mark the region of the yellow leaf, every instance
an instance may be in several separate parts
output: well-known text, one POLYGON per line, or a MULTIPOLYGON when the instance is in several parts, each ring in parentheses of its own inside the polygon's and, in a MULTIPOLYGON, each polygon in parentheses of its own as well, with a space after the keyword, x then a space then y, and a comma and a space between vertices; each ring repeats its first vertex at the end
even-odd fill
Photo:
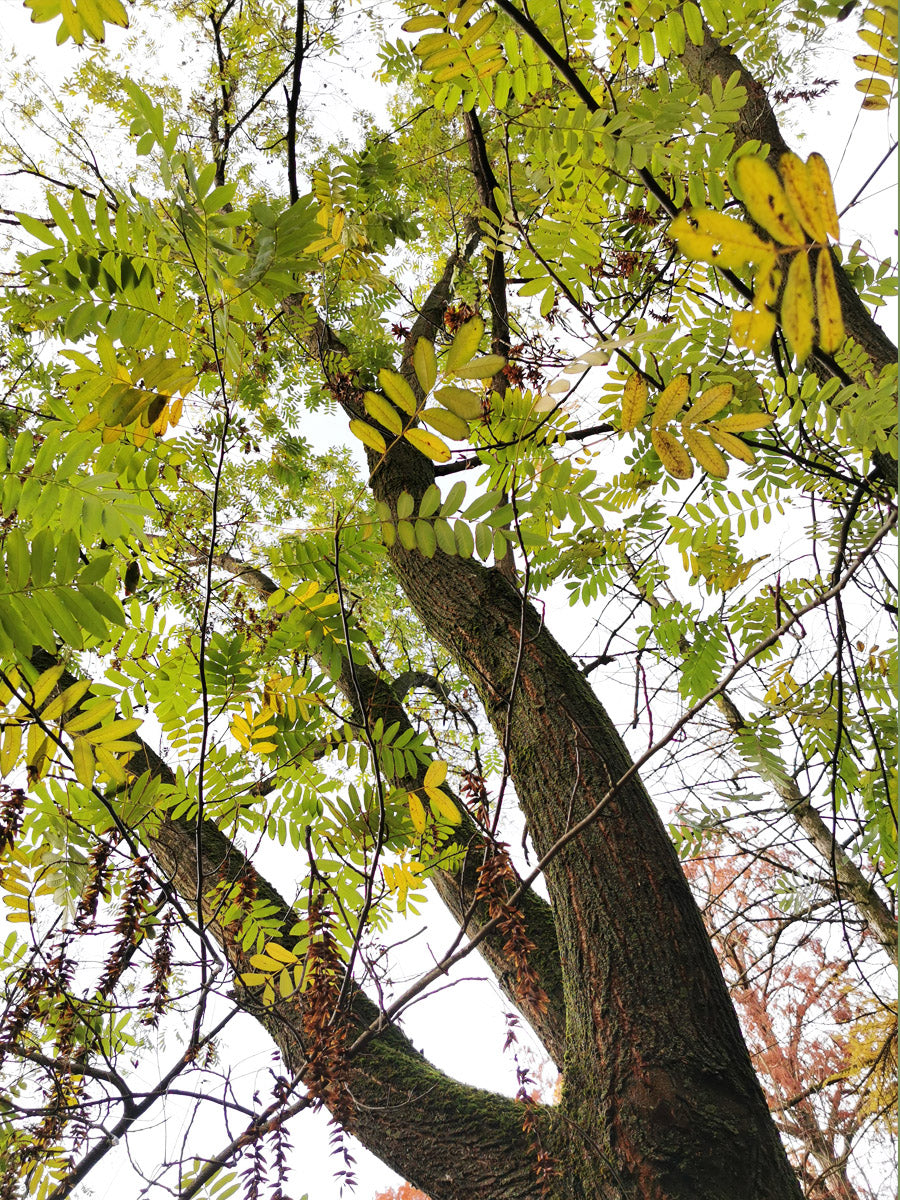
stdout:
POLYGON ((426 395, 433 388, 437 377, 437 362, 433 345, 426 337, 420 337, 417 342, 413 356, 413 365, 419 383, 426 395))
POLYGON ((825 215, 821 206, 821 197, 806 164, 795 154, 788 152, 780 156, 778 169, 791 207, 805 230, 818 242, 825 243, 827 239, 827 227, 825 215))
POLYGON ((816 270, 816 305, 819 330, 818 341, 822 349, 830 354, 839 348, 844 338, 844 327, 840 301, 836 285, 830 250, 826 247, 819 252, 816 270))
POLYGON ((78 737, 73 740, 72 753, 72 761, 76 778, 84 787, 91 787, 94 778, 95 768, 94 759, 87 739, 83 737, 78 737))
POLYGON ((687 425, 693 425, 711 418, 731 401, 734 389, 732 383, 723 383, 706 389, 693 405, 682 424, 682 428, 687 425))
POLYGON ((17 723, 6 724, 2 746, 0 750, 0 774, 7 776, 14 770, 17 764, 22 741, 22 726, 17 723))
POLYGON ((621 427, 623 432, 628 432, 634 429, 642 420, 646 412, 648 397, 648 387, 647 382, 638 372, 634 372, 626 382, 623 392, 621 427))
MULTIPOLYGON (((137 717, 124 720, 115 721, 111 723, 89 731, 84 735, 87 740, 94 744, 116 741, 126 737, 140 727, 143 722, 142 718, 137 717)), ((74 722, 66 726, 66 732, 73 732, 74 722)))
POLYGON ((456 806, 450 797, 439 788, 430 788, 426 787, 426 793, 430 801, 441 817, 449 823, 455 825, 460 822, 461 816, 456 806))
POLYGON ((400 434, 402 430, 402 422, 395 408, 384 398, 372 392, 365 392, 364 403, 368 415, 393 434, 400 434))
POLYGON ((714 429, 736 433, 760 429, 769 426, 775 419, 772 414, 760 412, 734 414, 717 421, 714 426, 710 426, 710 430, 714 429))
POLYGON ((728 465, 724 457, 708 436, 694 428, 683 425, 682 433, 689 448, 699 464, 709 475, 718 478, 725 478, 728 474, 728 465))
POLYGON ((862 109, 874 111, 879 110, 886 110, 889 106, 887 97, 874 95, 865 98, 861 106, 862 109))
POLYGON ((116 702, 114 698, 109 697, 90 704, 70 719, 66 720, 64 726, 67 733, 79 732, 99 724, 102 719, 114 711, 116 707, 116 702))
POLYGON ((860 79, 855 82, 854 87, 858 90, 869 95, 882 97, 889 97, 892 91, 892 84, 886 80, 881 78, 872 77, 867 79, 860 79))
POLYGON ((672 476, 678 479, 689 479, 693 474, 693 466, 690 458, 683 446, 674 436, 661 429, 653 429, 651 433, 651 440, 664 467, 672 476))
POLYGON ((386 443, 384 437, 375 428, 360 420, 354 419, 349 422, 350 430, 363 444, 376 451, 382 453, 386 452, 386 443))
POLYGON ((506 360, 502 355, 490 354, 474 359, 465 366, 457 368, 453 373, 459 378, 477 380, 490 378, 503 368, 506 364, 506 360))
POLYGON ((776 328, 776 315, 767 308, 759 309, 755 308, 744 312, 735 312, 732 316, 732 336, 736 346, 748 348, 755 353, 760 353, 770 344, 776 328))
POLYGON ((690 389, 690 380, 688 374, 679 374, 668 384, 659 397, 652 419, 651 428, 655 430, 669 423, 676 414, 682 409, 688 398, 690 389))
POLYGON ((807 252, 801 251, 794 256, 789 269, 781 307, 781 324, 788 344, 798 363, 803 363, 809 355, 814 342, 814 308, 812 280, 807 252))
POLYGON ((771 243, 765 242, 744 222, 724 214, 704 209, 693 209, 688 212, 681 212, 670 225, 668 232, 670 237, 678 241, 682 253, 688 258, 702 260, 729 268, 738 268, 750 263, 759 262, 772 251, 771 243))
POLYGON ((807 163, 807 171, 812 184, 817 193, 824 218, 826 231, 835 239, 839 239, 839 222, 835 204, 829 169, 822 155, 815 153, 809 156, 807 163))
POLYGON ((777 257, 773 254, 765 259, 759 266, 754 282, 754 307, 759 308, 765 306, 774 307, 780 291, 782 276, 777 257))
POLYGON ((409 415, 414 415, 417 408, 416 398, 408 382, 401 375, 385 368, 379 371, 379 381, 388 398, 395 403, 398 407, 409 415))
POLYGON ((446 365, 448 371, 453 372, 468 363, 472 358, 477 350, 484 332, 484 322, 481 317, 476 314, 459 328, 448 351, 446 365))
POLYGON ((425 774, 423 786, 427 789, 440 787, 444 782, 446 778, 448 770, 448 765, 444 760, 435 759, 429 765, 425 774))
POLYGON ((240 975, 242 983, 248 986, 257 986, 263 984, 267 981, 267 975, 253 972, 245 972, 240 975))
POLYGON ((408 792, 408 803, 410 815, 414 827, 419 834, 423 834, 426 826, 426 815, 424 807, 420 798, 413 792, 408 792))
POLYGON ((793 212, 781 183, 775 171, 763 158, 752 155, 746 155, 737 160, 734 171, 741 198, 750 216, 764 229, 781 243, 787 245, 801 245, 805 240, 802 227, 793 212))
POLYGON ((279 962, 291 965, 299 961, 297 955, 277 943, 271 942, 266 944, 264 948, 265 954, 279 962))
POLYGON ((43 719, 48 722, 55 720, 71 709, 83 698, 90 688, 90 681, 81 680, 69 686, 49 703, 42 713, 43 719))
POLYGON ((435 393, 435 399, 453 413, 467 421, 476 419, 482 415, 482 401, 480 396, 470 390, 450 385, 440 388, 435 393))
POLYGON ((60 663, 46 670, 35 682, 30 689, 28 698, 33 708, 40 709, 56 685, 64 669, 64 664, 60 663))
POLYGON ((747 446, 737 437, 719 429, 714 424, 708 427, 710 436, 730 454, 748 464, 752 464, 756 460, 753 450, 747 446))
POLYGON ((250 957, 250 964, 258 969, 271 973, 281 970, 284 964, 279 960, 265 953, 258 953, 250 957))
POLYGON ((416 428, 405 431, 404 437, 419 451, 436 462, 448 462, 452 456, 450 450, 440 438, 426 431, 416 428))
POLYGON ((897 65, 878 55, 862 54, 853 56, 853 61, 861 70, 884 76, 891 79, 895 78, 897 73, 897 65))

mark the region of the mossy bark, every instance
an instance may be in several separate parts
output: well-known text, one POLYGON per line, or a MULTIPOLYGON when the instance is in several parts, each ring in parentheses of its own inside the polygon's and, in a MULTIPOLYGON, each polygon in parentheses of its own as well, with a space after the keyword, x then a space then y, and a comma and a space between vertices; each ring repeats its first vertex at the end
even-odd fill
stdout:
MULTIPOLYGON (((545 874, 555 917, 567 1014, 566 1071, 561 1116, 572 1129, 561 1196, 635 1195, 647 1200, 782 1200, 801 1195, 751 1065, 728 992, 671 842, 639 779, 633 774, 589 825, 548 863, 545 874)), ((431 560, 395 544, 390 553, 401 584, 429 633, 451 651, 473 682, 499 738, 508 746, 508 766, 538 855, 544 855, 562 835, 596 808, 632 765, 626 748, 584 677, 545 628, 536 610, 498 571, 438 552, 431 560)), ((430 462, 400 443, 385 461, 373 462, 376 497, 393 506, 401 489, 420 497, 434 476, 430 462)))

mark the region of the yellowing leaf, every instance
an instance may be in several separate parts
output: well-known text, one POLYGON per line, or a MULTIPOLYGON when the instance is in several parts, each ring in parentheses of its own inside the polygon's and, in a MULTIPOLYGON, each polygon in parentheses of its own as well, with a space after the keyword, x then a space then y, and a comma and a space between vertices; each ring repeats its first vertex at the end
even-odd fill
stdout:
POLYGON ((853 56, 854 63, 862 70, 892 79, 896 77, 897 71, 897 65, 878 55, 862 54, 853 56))
POLYGON ((638 372, 634 372, 627 380, 623 392, 621 427, 623 432, 628 432, 634 429, 642 420, 646 412, 648 397, 648 383, 638 372))
POLYGON ((829 169, 822 155, 815 153, 809 156, 807 163, 807 171, 812 184, 817 193, 827 232, 835 239, 839 239, 839 222, 835 204, 829 169))
MULTIPOLYGON (((85 733, 85 737, 89 742, 97 744, 115 741, 128 736, 142 725, 143 719, 139 717, 116 721, 85 733)), ((67 724, 67 732, 72 732, 73 724, 67 724)))
POLYGON ((749 348, 753 353, 761 353, 770 344, 776 328, 776 315, 767 308, 759 309, 755 308, 747 311, 732 313, 732 336, 736 346, 749 348))
POLYGON ((254 972, 243 972, 240 977, 242 983, 250 987, 264 984, 267 980, 267 975, 254 972))
POLYGON ((771 243, 765 242, 743 221, 711 210, 701 209, 692 209, 678 215, 669 226, 669 236, 678 241, 681 251, 686 257, 721 265, 728 268, 739 268, 749 263, 758 262, 772 251, 771 243))
POLYGON ((452 456, 450 450, 442 440, 433 434, 418 428, 414 428, 406 431, 403 436, 419 451, 436 462, 448 462, 452 456))
POLYGON ((116 707, 116 702, 114 698, 108 697, 91 704, 83 709, 76 715, 65 722, 66 733, 72 733, 87 729, 99 724, 102 719, 114 711, 116 707))
POLYGON ((420 835, 424 833, 426 825, 426 815, 424 807, 421 800, 415 792, 408 792, 408 805, 411 819, 414 827, 420 835))
POLYGON ((349 427, 352 433, 369 448, 381 453, 386 452, 386 443, 384 437, 375 428, 360 420, 354 419, 349 422, 349 427))
POLYGON ((419 383, 424 393, 430 392, 436 382, 437 374, 437 361, 433 345, 426 337, 421 337, 417 341, 413 356, 413 365, 419 383))
POLYGON ((126 777, 123 762, 103 746, 97 746, 96 751, 96 759, 98 767, 114 782, 118 784, 125 783, 126 777))
POLYGON ((775 418, 771 413, 755 412, 734 414, 716 422, 714 426, 710 426, 710 430, 714 429, 736 433, 760 429, 771 425, 775 418))
MULTIPOLYGON (((281 969, 283 965, 282 961, 267 953, 259 953, 251 956, 249 961, 251 965, 261 970, 272 973, 281 969)), ((266 948, 267 952, 270 948, 268 945, 266 948)))
POLYGON ((867 79, 860 79, 855 82, 854 87, 858 90, 869 95, 889 97, 892 91, 892 84, 885 79, 872 77, 867 79))
POLYGON ((265 953, 268 954, 270 959, 275 959, 279 962, 285 962, 293 966, 294 962, 299 962, 298 956, 290 950, 286 950, 283 946, 278 946, 278 942, 265 942, 265 953))
POLYGON ((674 477, 678 479, 689 479, 693 474, 693 465, 688 454, 682 445, 674 436, 662 429, 652 429, 651 438, 654 447, 665 469, 674 477))
POLYGON ((22 740, 22 726, 16 723, 6 724, 0 755, 0 775, 7 776, 14 770, 17 764, 22 740))
POLYGON ((767 232, 784 245, 800 245, 805 241, 802 227, 794 214, 778 176, 765 159, 752 155, 746 155, 737 160, 734 171, 741 198, 750 216, 767 232))
POLYGON ((844 339, 844 326, 840 301, 836 285, 830 249, 826 247, 819 252, 816 270, 816 309, 819 329, 818 338, 819 344, 824 351, 831 353, 838 349, 844 339))
POLYGON ((444 782, 446 778, 448 770, 448 764, 442 760, 436 759, 431 762, 428 767, 425 774, 423 786, 427 789, 440 787, 444 782))
POLYGON ((372 392, 366 392, 364 398, 365 409, 372 418, 393 434, 401 434, 403 426, 402 422, 395 408, 384 398, 372 392))
POLYGON ((775 306, 781 286, 782 274, 776 255, 772 254, 765 259, 759 266, 754 282, 754 307, 758 308, 775 306))
POLYGON ((459 378, 476 380, 490 378, 503 368, 506 364, 506 360, 502 355, 491 354, 474 359, 465 366, 455 369, 453 373, 459 378))
POLYGON ((470 361, 476 352, 484 332, 484 322, 480 316, 476 315, 461 326, 454 338, 447 355, 446 366, 448 371, 454 373, 470 361))
POLYGON ((695 428, 683 425, 682 433, 691 452, 701 467, 709 474, 717 478, 725 478, 728 474, 728 465, 724 457, 708 436, 695 428))
POLYGON ((808 254, 804 250, 794 256, 789 269, 781 307, 781 324, 788 344, 798 363, 803 363, 809 355, 814 342, 814 313, 813 290, 808 254))
POLYGON ((453 825, 459 824, 461 816, 456 806, 448 795, 439 788, 426 788, 427 796, 441 818, 453 825))
POLYGON ((690 388, 690 380, 688 374, 679 374, 668 384, 659 397, 653 416, 651 424, 651 429, 658 429, 669 423, 672 419, 682 408, 688 399, 690 388))
POLYGON ((825 214, 822 209, 820 193, 812 178, 807 166, 797 155, 787 152, 780 157, 778 170, 790 205, 803 227, 817 242, 825 243, 827 239, 827 226, 825 214))
POLYGON ((446 408, 466 421, 476 419, 482 415, 482 401, 481 396, 470 390, 450 385, 438 389, 435 393, 435 398, 446 408))
POLYGON ((466 421, 454 413, 444 408, 427 408, 419 414, 421 420, 444 436, 456 441, 468 440, 469 435, 469 427, 466 421))
POLYGON ((382 369, 379 373, 379 382, 387 396, 402 410, 410 415, 415 414, 417 406, 416 398, 408 382, 401 375, 387 369, 382 369))
POLYGON ((73 740, 72 753, 72 761, 76 778, 84 787, 91 787, 94 778, 95 768, 94 759, 86 737, 78 737, 73 740))
POLYGON ((732 383, 724 383, 707 388, 694 403, 684 420, 682 428, 687 425, 693 425, 711 418, 731 401, 734 389, 732 383))
POLYGON ((708 427, 710 436, 730 454, 748 464, 752 464, 756 460, 753 450, 747 446, 737 437, 716 427, 714 424, 708 427))

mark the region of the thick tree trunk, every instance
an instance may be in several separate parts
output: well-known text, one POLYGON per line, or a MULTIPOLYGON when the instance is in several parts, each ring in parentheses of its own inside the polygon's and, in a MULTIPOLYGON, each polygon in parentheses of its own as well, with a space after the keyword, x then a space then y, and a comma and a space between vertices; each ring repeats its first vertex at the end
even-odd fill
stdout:
MULTIPOLYGON (((801 1195, 754 1073, 724 981, 674 851, 658 815, 638 779, 632 776, 591 823, 548 864, 546 877, 557 926, 568 1022, 562 1115, 572 1132, 559 1194, 574 1197, 635 1195, 650 1200, 782 1200, 801 1195)), ((449 649, 475 685, 499 738, 507 744, 509 769, 539 856, 596 807, 631 765, 626 749, 586 680, 544 627, 534 608, 496 571, 439 552, 430 560, 397 544, 391 550, 392 562, 409 599, 431 635, 449 649)), ((431 463, 401 441, 373 471, 375 497, 394 506, 401 489, 420 497, 434 477, 431 463)))

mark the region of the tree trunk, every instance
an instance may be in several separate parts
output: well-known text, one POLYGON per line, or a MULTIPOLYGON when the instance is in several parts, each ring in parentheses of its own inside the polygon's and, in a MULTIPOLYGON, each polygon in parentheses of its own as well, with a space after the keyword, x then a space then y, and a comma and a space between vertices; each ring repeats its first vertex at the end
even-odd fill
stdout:
MULTIPOLYGON (((556 922, 567 1014, 567 1044, 561 1116, 572 1129, 558 1194, 574 1197, 635 1195, 650 1200, 781 1200, 801 1194, 754 1074, 728 992, 676 855, 657 813, 634 774, 611 798, 597 817, 546 866, 546 878, 556 922)), ((498 571, 439 552, 430 560, 395 543, 390 554, 400 582, 431 636, 448 648, 472 680, 501 743, 507 745, 509 769, 538 854, 543 856, 563 834, 598 806, 631 765, 626 749, 585 679, 543 625, 536 611, 498 571)), ((382 460, 372 456, 374 494, 393 508, 402 489, 419 499, 433 479, 432 464, 402 441, 382 460)))

